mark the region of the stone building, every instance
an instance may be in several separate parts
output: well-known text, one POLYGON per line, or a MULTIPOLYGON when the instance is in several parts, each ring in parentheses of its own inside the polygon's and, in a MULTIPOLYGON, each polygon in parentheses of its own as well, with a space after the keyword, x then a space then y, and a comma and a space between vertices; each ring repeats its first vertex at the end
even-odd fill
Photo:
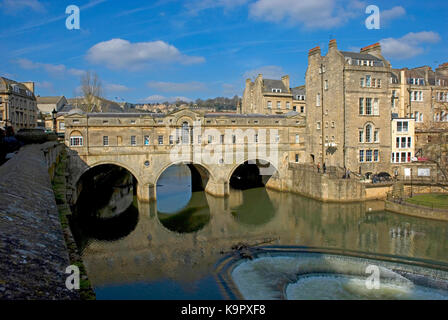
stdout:
POLYGON ((37 106, 39 110, 42 114, 51 114, 54 110, 59 111, 68 103, 66 98, 63 96, 54 96, 42 97, 38 96, 37 99, 37 106))
POLYGON ((309 52, 306 76, 306 98, 307 134, 308 140, 307 147, 311 162, 350 169, 351 171, 360 173, 390 171, 391 139, 391 120, 389 86, 389 81, 391 70, 390 64, 382 55, 379 43, 361 49, 360 53, 339 51, 335 40, 331 40, 329 44, 328 53, 322 57, 320 47, 313 48, 309 52))
POLYGON ((259 74, 255 80, 247 79, 242 101, 241 113, 246 114, 283 114, 293 111, 305 113, 305 91, 304 86, 294 88, 290 88, 290 79, 289 75, 283 76, 281 80, 267 79, 263 79, 263 75, 259 74))
POLYGON ((12 126, 16 132, 21 129, 34 128, 37 123, 38 111, 36 103, 36 98, 34 94, 34 82, 28 82, 20 83, 0 76, 0 127, 12 126))

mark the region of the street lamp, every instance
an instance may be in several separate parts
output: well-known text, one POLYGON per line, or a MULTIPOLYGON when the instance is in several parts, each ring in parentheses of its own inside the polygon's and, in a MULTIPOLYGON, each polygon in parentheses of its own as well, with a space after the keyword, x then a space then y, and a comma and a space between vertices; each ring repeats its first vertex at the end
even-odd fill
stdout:
POLYGON ((53 130, 56 134, 56 116, 57 112, 55 108, 52 112, 53 128, 53 130))

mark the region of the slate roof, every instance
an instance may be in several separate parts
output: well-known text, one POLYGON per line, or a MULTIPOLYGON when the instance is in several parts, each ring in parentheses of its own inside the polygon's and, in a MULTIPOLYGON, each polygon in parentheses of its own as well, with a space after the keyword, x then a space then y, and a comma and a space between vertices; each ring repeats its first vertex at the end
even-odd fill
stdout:
POLYGON ((263 80, 263 92, 268 92, 272 93, 272 89, 281 89, 282 91, 282 93, 288 93, 289 88, 286 88, 282 80, 264 79, 263 80))
POLYGON ((303 85, 304 86, 294 87, 296 88, 291 88, 291 93, 292 91, 293 96, 300 95, 305 95, 306 91, 306 87, 303 85))
POLYGON ((40 104, 57 104, 60 100, 64 98, 64 96, 49 96, 45 97, 37 97, 37 103, 40 104))
POLYGON ((384 66, 384 65, 383 61, 379 58, 370 54, 364 53, 360 53, 344 51, 339 51, 345 56, 343 57, 348 57, 355 60, 373 60, 374 62, 374 66, 384 66))

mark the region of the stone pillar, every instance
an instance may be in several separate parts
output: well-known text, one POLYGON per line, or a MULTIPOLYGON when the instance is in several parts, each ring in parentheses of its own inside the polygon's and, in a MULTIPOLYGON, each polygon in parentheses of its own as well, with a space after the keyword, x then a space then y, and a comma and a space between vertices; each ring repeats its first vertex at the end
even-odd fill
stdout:
POLYGON ((137 186, 137 199, 140 201, 146 202, 150 202, 156 200, 155 187, 153 184, 142 183, 138 183, 137 186))
POLYGON ((229 195, 229 184, 228 182, 218 181, 219 182, 212 181, 208 181, 205 191, 206 192, 214 196, 220 197, 224 197, 228 195, 229 195))

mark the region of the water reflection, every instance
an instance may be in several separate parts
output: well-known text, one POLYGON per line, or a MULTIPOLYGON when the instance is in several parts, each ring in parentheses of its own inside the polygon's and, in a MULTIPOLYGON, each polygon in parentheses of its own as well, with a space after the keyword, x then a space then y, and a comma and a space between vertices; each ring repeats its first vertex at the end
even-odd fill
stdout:
MULTIPOLYGON (((382 202, 375 202, 344 204, 324 203, 297 195, 278 192, 261 188, 234 192, 227 198, 217 198, 203 192, 194 192, 180 208, 168 202, 162 207, 163 195, 158 192, 158 204, 136 203, 139 217, 136 227, 126 236, 114 241, 102 241, 94 237, 84 242, 83 256, 90 279, 97 290, 97 298, 126 298, 129 291, 125 288, 140 287, 140 295, 133 293, 134 298, 152 298, 159 297, 177 299, 190 295, 194 298, 211 296, 225 298, 225 294, 216 286, 209 284, 216 263, 222 256, 221 252, 228 252, 233 245, 239 242, 252 244, 275 238, 274 245, 326 247, 417 258, 448 262, 448 223, 405 216, 384 211, 382 202), (162 286, 161 282, 169 286, 175 283, 178 290, 156 294, 162 286), (181 234, 180 230, 190 232, 181 234)), ((173 199, 166 182, 162 186, 168 187, 166 199, 173 199)), ((176 188, 180 184, 174 179, 176 188)), ((91 233, 84 236, 91 237, 91 233)))

